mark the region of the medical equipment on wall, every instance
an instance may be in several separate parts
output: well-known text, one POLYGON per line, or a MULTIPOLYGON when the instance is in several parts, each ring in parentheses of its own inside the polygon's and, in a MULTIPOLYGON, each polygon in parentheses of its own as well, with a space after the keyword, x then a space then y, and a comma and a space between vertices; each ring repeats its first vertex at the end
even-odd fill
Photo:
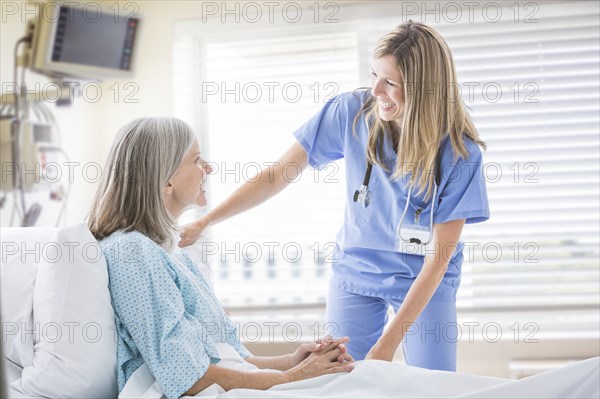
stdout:
POLYGON ((50 199, 64 201, 58 217, 57 226, 63 216, 70 188, 63 189, 61 185, 56 186, 56 169, 48 168, 50 158, 58 156, 68 160, 68 156, 61 146, 58 125, 46 102, 54 102, 58 106, 71 104, 78 95, 79 81, 94 81, 110 78, 133 77, 134 49, 139 33, 139 16, 131 14, 127 15, 113 6, 105 8, 96 2, 92 8, 87 3, 50 1, 36 4, 38 9, 36 17, 26 23, 26 35, 18 40, 14 49, 14 75, 12 92, 2 93, 0 112, 0 154, 2 158, 2 174, 0 184, 0 207, 5 206, 7 193, 14 192, 14 211, 19 214, 22 226, 34 226, 42 208, 37 203, 27 207, 25 194, 50 188, 50 199), (40 90, 28 91, 25 84, 25 73, 27 69, 48 77, 52 80, 40 90), (21 67, 21 75, 18 79, 18 67, 21 67))
MULTIPOLYGON (((415 212, 414 224, 407 228, 403 227, 410 205, 412 191, 412 187, 409 188, 405 206, 396 231, 398 240, 397 247, 398 252, 417 255, 425 255, 431 248, 433 237, 433 217, 435 209, 435 201, 437 194, 438 187, 441 181, 441 157, 438 150, 435 161, 435 173, 433 194, 431 200, 431 208, 429 222, 429 227, 424 227, 419 224, 423 208, 417 208, 415 212)), ((353 202, 361 204, 365 208, 369 206, 372 196, 369 185, 373 164, 368 160, 367 166, 361 187, 353 194, 353 202)))

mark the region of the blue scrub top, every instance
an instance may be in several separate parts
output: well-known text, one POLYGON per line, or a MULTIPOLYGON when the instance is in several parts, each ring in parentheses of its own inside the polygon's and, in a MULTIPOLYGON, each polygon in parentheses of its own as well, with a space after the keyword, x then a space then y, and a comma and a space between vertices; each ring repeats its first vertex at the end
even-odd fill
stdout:
MULTIPOLYGON (((325 105, 318 113, 295 132, 294 136, 307 152, 310 166, 321 170, 329 162, 344 158, 346 162, 346 200, 344 222, 337 235, 337 248, 333 262, 332 284, 347 291, 363 295, 403 299, 423 266, 425 256, 399 253, 397 242, 397 227, 404 209, 408 192, 407 179, 391 180, 391 172, 387 172, 377 165, 373 166, 369 186, 372 196, 370 205, 366 208, 352 201, 354 193, 362 184, 367 164, 366 155, 368 133, 363 116, 358 119, 353 135, 353 122, 356 115, 371 95, 368 89, 338 95, 325 105)), ((442 223, 458 219, 466 219, 466 224, 482 222, 490 218, 486 187, 482 169, 482 155, 479 146, 466 136, 464 142, 469 154, 466 160, 461 157, 455 159, 449 137, 447 134, 441 145, 441 180, 435 200, 434 223, 442 223)), ((431 300, 455 301, 460 279, 464 243, 459 241, 442 282, 431 300)), ((424 195, 418 196, 413 191, 404 225, 417 224, 428 228, 431 214, 431 201, 424 201, 424 195), (417 207, 423 209, 419 219, 415 222, 414 218, 417 207)), ((396 155, 390 142, 385 144, 384 153, 388 169, 394 170, 396 155)))

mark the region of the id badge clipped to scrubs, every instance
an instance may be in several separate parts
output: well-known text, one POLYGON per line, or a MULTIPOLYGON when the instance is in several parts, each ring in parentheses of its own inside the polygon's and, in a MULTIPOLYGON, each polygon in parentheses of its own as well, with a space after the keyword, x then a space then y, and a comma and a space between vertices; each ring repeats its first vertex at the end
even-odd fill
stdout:
POLYGON ((398 252, 407 254, 424 256, 429 253, 432 253, 434 246, 433 241, 431 238, 431 232, 426 227, 415 225, 405 225, 403 226, 399 226, 398 231, 398 237, 397 241, 398 245, 398 252))
POLYGON ((411 190, 409 190, 406 204, 397 229, 397 244, 398 252, 407 254, 424 256, 429 253, 433 253, 434 248, 433 235, 433 222, 434 206, 437 190, 437 185, 435 185, 432 200, 428 228, 419 224, 423 212, 423 208, 417 208, 414 214, 414 219, 410 219, 414 224, 405 221, 410 206, 411 190))

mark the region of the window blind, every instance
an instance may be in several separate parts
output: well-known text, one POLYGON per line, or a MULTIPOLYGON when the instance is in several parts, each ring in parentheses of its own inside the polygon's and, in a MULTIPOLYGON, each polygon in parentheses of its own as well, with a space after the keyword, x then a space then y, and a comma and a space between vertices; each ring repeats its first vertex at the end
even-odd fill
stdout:
MULTIPOLYGON (((358 72, 357 35, 353 31, 335 34, 308 34, 247 40, 228 40, 203 43, 204 79, 194 75, 193 58, 199 51, 194 39, 188 36, 176 41, 177 79, 186 83, 177 95, 184 106, 176 107, 179 116, 201 127, 203 147, 209 149, 208 159, 213 162, 215 173, 209 177, 209 190, 211 201, 221 200, 243 183, 274 161, 295 141, 291 133, 336 94, 356 88, 358 72), (201 121, 195 120, 194 109, 201 115, 201 121), (192 99, 200 92, 204 99, 192 99)), ((207 261, 215 271, 215 289, 225 306, 307 304, 324 304, 329 270, 325 265, 333 251, 333 242, 343 216, 344 163, 336 163, 319 170, 307 170, 283 192, 263 206, 213 228, 204 243, 207 261)), ((296 171, 292 166, 289 170, 290 180, 296 171)))
MULTIPOLYGON (((488 149, 484 154, 485 171, 492 218, 486 223, 465 226, 462 237, 467 244, 457 305, 464 320, 482 314, 535 310, 539 315, 568 310, 572 327, 574 317, 584 328, 597 327, 600 292, 599 37, 597 3, 584 1, 544 3, 502 3, 502 17, 493 23, 483 9, 475 9, 473 21, 464 18, 455 23, 449 15, 429 15, 422 21, 437 28, 453 51, 463 98, 488 149)), ((212 206, 224 198, 255 170, 253 166, 274 160, 295 140, 290 134, 323 105, 328 90, 347 91, 369 83, 370 53, 379 37, 407 18, 400 4, 374 2, 367 5, 340 5, 339 22, 330 26, 276 24, 260 30, 235 26, 233 32, 211 34, 200 22, 187 21, 177 24, 175 38, 175 74, 176 112, 195 125, 210 159, 219 169, 209 184, 212 206), (255 102, 253 88, 264 87, 269 81, 301 88, 302 96, 293 103, 277 88, 272 101, 264 97, 255 102), (235 84, 249 91, 235 102, 235 84), (206 88, 216 89, 219 95, 206 96, 206 88), (224 100, 219 96, 224 89, 229 91, 224 100), (318 100, 314 99, 315 89, 321 90, 318 100)), ((206 257, 215 271, 216 290, 226 306, 238 308, 321 304, 325 303, 331 244, 342 221, 344 173, 342 161, 327 171, 309 171, 269 203, 212 229, 208 238, 210 253, 219 245, 219 254, 206 257), (266 243, 279 243, 272 257, 265 255, 266 243), (294 242, 303 254, 296 257, 294 242), (259 262, 251 262, 262 249, 259 262), (247 257, 234 258, 234 251, 247 257)))

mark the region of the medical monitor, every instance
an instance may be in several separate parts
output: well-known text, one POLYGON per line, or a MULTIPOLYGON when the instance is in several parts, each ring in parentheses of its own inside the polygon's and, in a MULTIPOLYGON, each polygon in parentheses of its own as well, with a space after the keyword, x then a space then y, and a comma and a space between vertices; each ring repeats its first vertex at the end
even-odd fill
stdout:
POLYGON ((30 66, 32 70, 45 75, 59 78, 63 77, 96 80, 108 78, 124 78, 133 76, 133 58, 140 21, 138 16, 103 8, 94 3, 95 7, 74 6, 57 2, 42 3, 35 23, 30 66))

